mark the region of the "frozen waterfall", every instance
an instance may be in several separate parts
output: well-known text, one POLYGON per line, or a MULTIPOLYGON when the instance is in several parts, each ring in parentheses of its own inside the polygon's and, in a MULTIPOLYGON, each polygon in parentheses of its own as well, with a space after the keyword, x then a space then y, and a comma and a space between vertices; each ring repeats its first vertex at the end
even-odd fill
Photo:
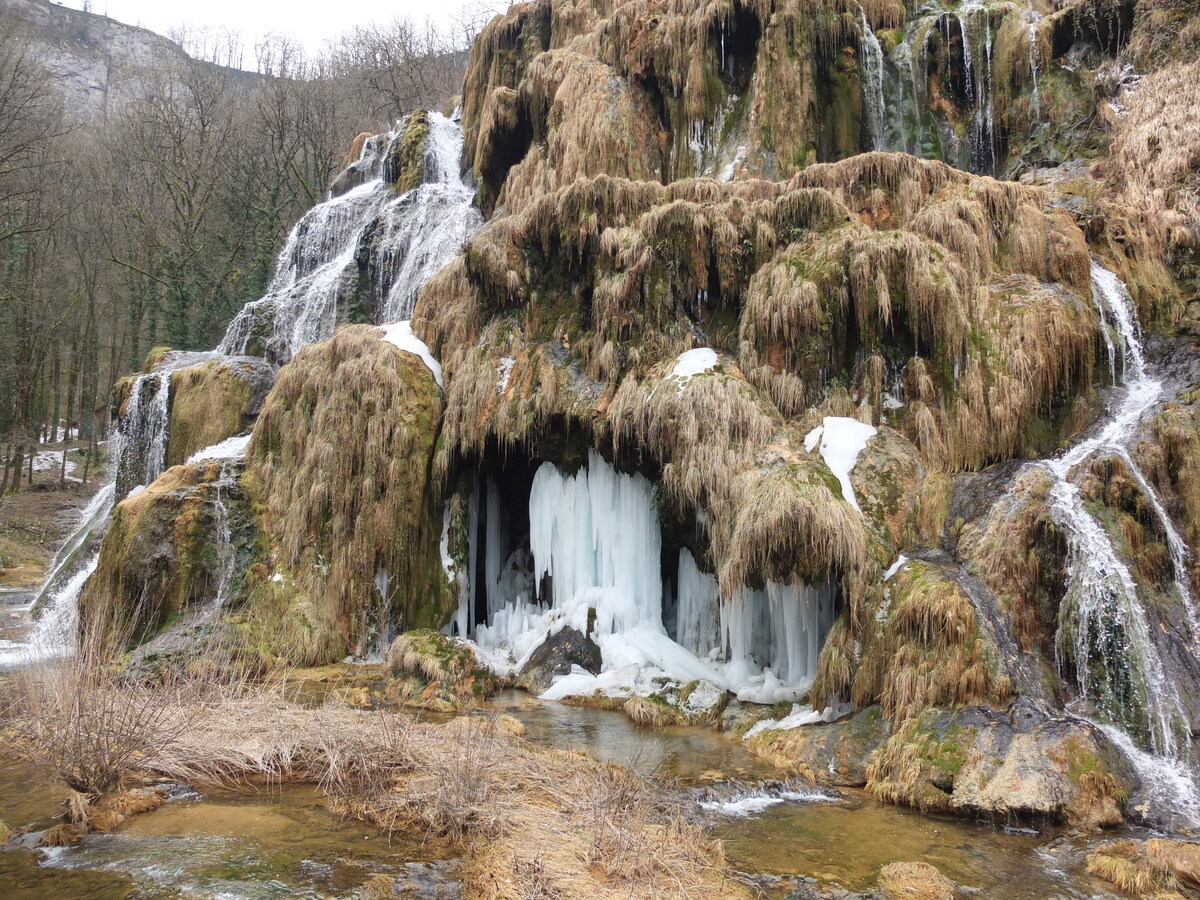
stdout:
POLYGON ((552 698, 598 690, 618 695, 650 692, 654 679, 705 680, 755 703, 796 699, 810 687, 822 642, 835 617, 837 596, 835 586, 767 583, 760 589, 741 589, 733 598, 721 598, 714 577, 700 570, 688 549, 680 549, 667 558, 678 561, 673 587, 663 576, 663 537, 651 483, 641 474, 621 474, 593 450, 585 467, 572 476, 545 462, 534 475, 528 503, 528 547, 513 532, 495 478, 482 479, 470 504, 471 573, 483 573, 483 587, 473 581, 456 619, 460 632, 473 610, 485 610, 486 620, 475 625, 473 638, 485 661, 500 672, 518 672, 532 653, 549 636, 568 626, 593 637, 603 654, 603 667, 598 676, 577 673, 561 680, 545 696, 552 698), (664 605, 673 608, 674 633, 664 624, 664 605))

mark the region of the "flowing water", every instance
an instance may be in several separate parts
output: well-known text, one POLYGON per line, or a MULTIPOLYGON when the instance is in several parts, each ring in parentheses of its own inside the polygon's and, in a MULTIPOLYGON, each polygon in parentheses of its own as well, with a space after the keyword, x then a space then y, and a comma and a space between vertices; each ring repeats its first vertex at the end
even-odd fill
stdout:
MULTIPOLYGON (((364 882, 374 875, 387 875, 403 885, 401 897, 451 899, 461 897, 456 863, 449 848, 418 835, 396 834, 389 838, 370 826, 332 814, 319 790, 306 784, 283 787, 197 793, 176 788, 167 804, 155 812, 133 818, 117 833, 89 835, 79 847, 32 851, 11 848, 0 853, 0 893, 8 900, 82 900, 96 898, 259 900, 357 898, 364 882)), ((38 830, 49 826, 66 793, 26 769, 0 767, 0 807, 8 821, 38 830)))
POLYGON ((1071 660, 1080 697, 1122 738, 1117 741, 1142 775, 1146 794, 1172 819, 1197 827, 1197 788, 1185 764, 1190 726, 1181 698, 1164 665, 1133 576, 1101 520, 1088 508, 1076 480, 1084 463, 1107 457, 1119 457, 1137 480, 1167 534, 1174 567, 1176 600, 1186 612, 1190 645, 1197 640, 1194 603, 1186 567, 1186 549, 1148 480, 1140 471, 1127 449, 1145 415, 1161 400, 1164 385, 1149 374, 1132 301, 1120 280, 1096 261, 1092 267, 1093 294, 1105 324, 1113 328, 1119 341, 1107 340, 1111 371, 1122 370, 1125 385, 1108 417, 1093 434, 1057 458, 1040 463, 1052 477, 1052 514, 1065 528, 1069 548, 1067 589, 1056 642, 1061 662, 1071 660))
POLYGON ((269 358, 283 364, 303 346, 330 337, 341 322, 351 296, 368 306, 379 323, 408 318, 420 287, 461 249, 462 244, 483 222, 474 205, 474 191, 459 175, 463 135, 457 122, 438 113, 430 113, 422 184, 398 197, 387 179, 385 162, 405 133, 404 121, 383 142, 367 141, 359 164, 370 178, 358 186, 311 209, 293 229, 279 258, 276 275, 264 297, 247 305, 231 323, 217 352, 243 356, 261 345, 269 358))

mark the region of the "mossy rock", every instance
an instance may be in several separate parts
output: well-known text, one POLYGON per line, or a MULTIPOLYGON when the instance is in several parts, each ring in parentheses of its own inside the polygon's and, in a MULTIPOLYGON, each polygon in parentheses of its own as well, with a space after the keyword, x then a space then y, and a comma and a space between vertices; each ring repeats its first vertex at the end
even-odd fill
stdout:
POLYGON ((443 572, 439 550, 443 512, 431 468, 444 403, 442 392, 422 359, 384 340, 380 328, 361 325, 342 328, 329 340, 304 347, 280 372, 259 417, 247 455, 244 483, 258 510, 264 538, 238 611, 245 646, 252 655, 303 665, 322 665, 369 652, 388 631, 443 627, 457 607, 457 591, 443 572))
POLYGON ((166 460, 167 466, 180 465, 196 452, 249 429, 258 415, 274 381, 275 371, 273 366, 260 358, 238 357, 210 361, 177 370, 171 374, 170 403, 170 419, 166 460))
POLYGON ((872 753, 887 740, 889 729, 879 706, 870 706, 847 719, 827 724, 816 724, 788 730, 764 730, 745 739, 746 746, 753 753, 768 760, 783 769, 818 783, 844 787, 863 787, 867 782, 867 765, 872 753))
POLYGON ((430 629, 418 629, 398 636, 389 648, 388 667, 394 677, 385 684, 384 696, 388 701, 401 705, 449 711, 473 705, 487 698, 499 688, 500 682, 490 673, 480 667, 472 647, 460 640, 430 629))
POLYGON ((1084 722, 1053 715, 1047 706, 1020 700, 1004 714, 982 706, 943 712, 932 710, 903 724, 873 755, 868 770, 868 790, 887 801, 923 809, 1036 823, 1057 822, 1073 827, 1092 828, 1120 824, 1136 776, 1125 759, 1098 729, 1084 722))
POLYGON ((96 571, 83 588, 79 602, 84 631, 101 635, 109 652, 117 652, 147 640, 194 607, 214 597, 223 572, 223 539, 219 526, 222 507, 228 523, 240 518, 243 498, 235 483, 222 483, 222 466, 218 463, 201 463, 170 468, 148 487, 118 503, 102 542, 96 571))

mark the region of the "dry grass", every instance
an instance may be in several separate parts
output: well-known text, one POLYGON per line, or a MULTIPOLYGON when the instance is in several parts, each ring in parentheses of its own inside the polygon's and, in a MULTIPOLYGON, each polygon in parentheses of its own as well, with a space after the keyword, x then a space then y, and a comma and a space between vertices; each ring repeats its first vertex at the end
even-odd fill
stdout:
POLYGON ((341 708, 304 709, 290 705, 277 695, 258 693, 217 702, 165 752, 145 760, 148 770, 195 783, 229 783, 242 779, 299 779, 324 783, 335 809, 389 830, 416 829, 464 848, 469 897, 545 897, 748 897, 750 892, 729 877, 720 846, 677 817, 672 796, 622 767, 597 763, 578 753, 540 750, 513 735, 514 725, 501 719, 459 718, 442 725, 419 725, 406 715, 384 712, 364 713, 341 708))
POLYGON ((1004 679, 994 678, 995 650, 980 632, 974 607, 958 586, 930 563, 910 562, 882 587, 853 594, 863 606, 835 625, 822 650, 810 700, 816 705, 827 704, 839 698, 852 700, 859 708, 878 701, 893 728, 900 728, 933 706, 959 706, 996 699, 1004 687, 1004 679))
POLYGON ((147 758, 168 751, 180 734, 187 729, 198 714, 199 684, 181 682, 153 685, 127 682, 101 664, 95 639, 74 655, 22 668, 6 685, 0 743, 7 754, 29 760, 64 781, 74 792, 95 797, 123 790, 138 776, 147 758))
MULTIPOLYGON (((390 712, 362 712, 340 706, 302 707, 287 701, 284 689, 214 688, 185 702, 169 687, 145 688, 145 703, 136 685, 121 684, 122 695, 134 701, 128 710, 100 702, 104 728, 91 728, 98 718, 78 716, 68 704, 34 706, 27 691, 13 710, 7 733, 21 737, 9 746, 56 766, 73 785, 93 793, 78 793, 66 812, 69 820, 46 834, 47 846, 75 844, 86 830, 116 829, 127 816, 153 809, 163 801, 159 790, 95 795, 135 777, 163 776, 197 785, 232 786, 247 782, 308 781, 323 784, 335 809, 389 830, 416 830, 463 848, 468 895, 475 898, 544 896, 594 898, 745 898, 751 893, 731 877, 719 844, 679 817, 677 796, 619 766, 597 763, 582 754, 539 749, 519 738, 521 724, 510 717, 454 719, 442 725, 422 725, 409 716, 390 712), (90 735, 102 730, 113 749, 98 751, 90 735), (38 727, 49 729, 58 741, 44 740, 38 727), (93 773, 105 761, 104 774, 93 773)), ((85 666, 94 686, 99 671, 85 666)))
POLYGON ((1115 841, 1104 844, 1087 855, 1086 866, 1088 872, 1126 892, 1138 897, 1174 890, 1179 884, 1167 867, 1154 857, 1145 855, 1146 845, 1138 841, 1115 841))
POLYGON ((879 886, 887 900, 953 900, 959 895, 954 882, 944 876, 932 865, 922 862, 899 862, 888 864, 882 868, 879 875, 879 886))

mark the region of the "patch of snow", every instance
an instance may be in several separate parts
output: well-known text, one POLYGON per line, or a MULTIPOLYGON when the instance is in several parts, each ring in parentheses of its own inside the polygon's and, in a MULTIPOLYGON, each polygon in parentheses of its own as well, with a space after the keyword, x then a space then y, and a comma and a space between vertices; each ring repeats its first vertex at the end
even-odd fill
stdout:
POLYGON ((677 358, 676 364, 670 373, 670 377, 685 380, 704 372, 710 371, 717 365, 718 359, 717 353, 710 348, 697 348, 685 352, 677 358))
MULTIPOLYGON (((34 471, 42 472, 47 471, 57 473, 62 469, 62 450, 48 450, 39 452, 34 455, 32 464, 34 471)), ((77 467, 77 462, 68 456, 66 460, 65 475, 65 480, 79 482, 82 480, 73 474, 77 467)))
POLYGON ((767 730, 790 730, 809 725, 829 722, 844 714, 846 710, 837 705, 832 705, 821 711, 816 711, 813 707, 793 704, 791 712, 788 716, 778 720, 770 719, 759 721, 745 733, 744 738, 748 738, 767 730))
POLYGON ((411 328, 411 320, 405 320, 398 322, 378 326, 383 333, 383 340, 394 345, 403 351, 417 355, 421 358, 429 369, 439 387, 443 387, 442 370, 440 363, 434 358, 426 344, 415 336, 411 328))
POLYGON ((230 438, 200 450, 188 457, 186 461, 188 465, 203 461, 239 461, 244 459, 251 437, 250 433, 230 438))
POLYGON ((515 364, 515 359, 511 357, 502 357, 498 369, 497 394, 503 394, 506 390, 513 367, 515 364))
POLYGON ((888 581, 900 570, 902 566, 908 562, 908 558, 902 554, 897 557, 897 558, 893 564, 886 570, 883 576, 883 581, 888 581))
POLYGON ((843 498, 854 508, 861 511, 853 491, 849 476, 866 444, 877 432, 876 428, 852 418, 842 417, 826 417, 821 425, 811 431, 805 438, 805 450, 810 453, 819 445, 821 455, 828 467, 838 479, 842 489, 843 498))

